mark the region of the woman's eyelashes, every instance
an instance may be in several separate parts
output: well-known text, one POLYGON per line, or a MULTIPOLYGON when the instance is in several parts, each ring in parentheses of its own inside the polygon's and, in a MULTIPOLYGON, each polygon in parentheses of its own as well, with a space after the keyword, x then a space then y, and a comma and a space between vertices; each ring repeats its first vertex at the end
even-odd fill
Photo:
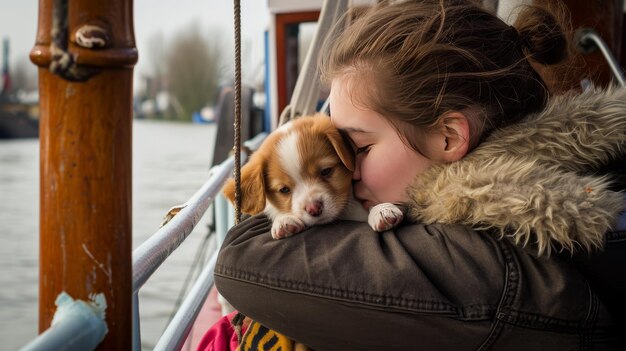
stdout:
POLYGON ((368 145, 361 147, 357 147, 355 144, 356 149, 355 151, 357 155, 358 154, 369 151, 369 150, 372 145, 373 144, 368 144, 368 145))
MULTIPOLYGON (((344 138, 345 142, 346 140, 350 146, 355 152, 355 154, 357 154, 369 151, 370 147, 374 144, 367 144, 364 146, 359 146, 359 144, 363 144, 363 140, 359 140, 355 141, 353 137, 352 137, 350 133, 343 130, 340 130, 340 132, 344 138)), ((362 139, 361 137, 357 137, 357 139, 362 139)))
POLYGON ((353 140, 350 136, 346 135, 350 145, 355 152, 355 154, 359 154, 365 152, 367 152, 372 145, 373 144, 367 144, 364 146, 358 146, 358 143, 353 140))

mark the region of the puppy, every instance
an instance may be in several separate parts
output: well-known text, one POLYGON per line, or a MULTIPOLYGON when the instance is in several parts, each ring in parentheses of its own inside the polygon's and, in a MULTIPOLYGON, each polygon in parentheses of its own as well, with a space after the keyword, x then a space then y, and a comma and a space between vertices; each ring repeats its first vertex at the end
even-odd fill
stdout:
MULTIPOLYGON (((313 116, 305 116, 297 118, 283 125, 270 134, 241 170, 241 182, 242 212, 249 214, 265 213, 272 221, 271 236, 276 239, 287 237, 300 232, 309 227, 330 222, 340 218, 357 221, 368 221, 374 230, 389 228, 395 225, 402 219, 393 206, 378 206, 370 216, 354 198, 352 192, 352 173, 354 169, 354 152, 344 140, 339 132, 333 125, 328 116, 318 114, 313 116)), ((231 178, 223 187, 223 194, 234 203, 235 181, 231 178)))

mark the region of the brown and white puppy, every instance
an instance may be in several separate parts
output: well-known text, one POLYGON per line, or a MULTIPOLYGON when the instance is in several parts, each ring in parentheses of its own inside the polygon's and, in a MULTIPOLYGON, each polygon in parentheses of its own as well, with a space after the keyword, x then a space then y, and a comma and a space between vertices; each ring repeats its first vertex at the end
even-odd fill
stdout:
MULTIPOLYGON (((241 180, 242 212, 249 214, 265 213, 273 222, 271 232, 273 238, 278 239, 298 233, 309 227, 330 222, 339 218, 349 220, 364 221, 368 220, 368 214, 354 198, 352 194, 352 173, 354 169, 354 152, 347 144, 327 116, 320 114, 312 116, 305 116, 297 118, 283 125, 270 134, 241 170, 241 180)), ((388 212, 384 206, 369 216, 369 224, 378 231, 390 228, 402 219, 402 213, 388 212)), ((231 178, 225 185, 223 191, 226 197, 234 202, 235 182, 231 178)))

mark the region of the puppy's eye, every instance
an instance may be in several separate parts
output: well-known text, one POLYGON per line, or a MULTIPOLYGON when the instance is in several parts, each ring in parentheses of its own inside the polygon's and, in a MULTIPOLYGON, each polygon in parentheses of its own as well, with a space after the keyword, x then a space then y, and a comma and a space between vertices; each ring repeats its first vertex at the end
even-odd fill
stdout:
POLYGON ((329 167, 330 168, 326 168, 321 171, 320 174, 323 177, 328 177, 332 174, 333 168, 329 167))
POLYGON ((290 192, 290 189, 289 188, 285 186, 285 187, 280 188, 279 191, 281 193, 286 194, 290 192))

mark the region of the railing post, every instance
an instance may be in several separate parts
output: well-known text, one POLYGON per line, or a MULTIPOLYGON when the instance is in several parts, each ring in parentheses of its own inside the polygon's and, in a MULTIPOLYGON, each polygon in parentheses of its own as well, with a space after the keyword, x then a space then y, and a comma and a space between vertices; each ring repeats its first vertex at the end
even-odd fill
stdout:
POLYGON ((133 29, 132 0, 93 1, 89 0, 40 0, 37 39, 30 55, 32 61, 39 66, 40 118, 40 244, 39 331, 43 332, 49 327, 55 311, 55 299, 63 291, 78 299, 88 300, 91 293, 104 293, 106 300, 106 320, 108 332, 98 350, 132 350, 132 272, 131 191, 132 83, 133 67, 137 59, 133 29))
MULTIPOLYGON (((562 3, 569 12, 573 31, 578 31, 585 28, 591 28, 604 40, 618 61, 623 60, 621 53, 623 52, 623 12, 624 0, 603 0, 595 1, 563 0, 562 3)), ((607 86, 613 78, 613 74, 605 58, 599 49, 592 52, 583 53, 579 61, 572 63, 568 62, 567 66, 562 69, 554 69, 554 67, 538 65, 535 66, 553 93, 560 93, 572 89, 579 89, 581 80, 586 79, 591 81, 597 86, 607 86)), ((533 0, 533 3, 543 6, 553 7, 557 2, 550 0, 533 0)))

